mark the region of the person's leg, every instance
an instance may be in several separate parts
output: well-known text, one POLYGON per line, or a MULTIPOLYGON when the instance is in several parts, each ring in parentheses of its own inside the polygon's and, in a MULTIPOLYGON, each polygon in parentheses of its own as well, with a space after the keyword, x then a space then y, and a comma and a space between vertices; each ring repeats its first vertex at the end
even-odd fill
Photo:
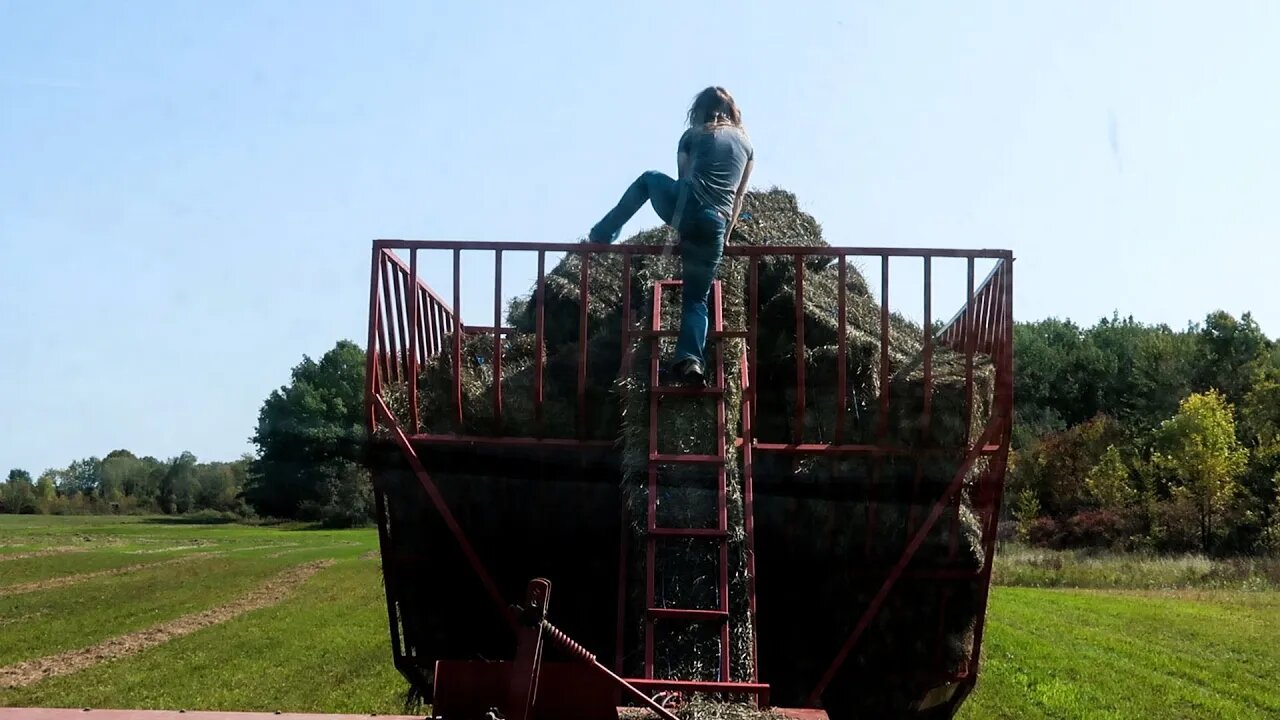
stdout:
POLYGON ((651 201, 655 210, 664 221, 670 223, 672 213, 675 207, 677 181, 658 171, 648 171, 641 174, 626 190, 616 206, 605 215, 591 230, 588 237, 589 241, 608 244, 614 242, 623 225, 643 206, 646 201, 651 201))
POLYGON ((704 352, 709 323, 708 312, 709 292, 722 256, 725 225, 723 218, 713 211, 701 210, 691 223, 691 227, 681 242, 682 256, 682 308, 681 325, 675 351, 674 362, 676 366, 692 358, 705 367, 704 352))

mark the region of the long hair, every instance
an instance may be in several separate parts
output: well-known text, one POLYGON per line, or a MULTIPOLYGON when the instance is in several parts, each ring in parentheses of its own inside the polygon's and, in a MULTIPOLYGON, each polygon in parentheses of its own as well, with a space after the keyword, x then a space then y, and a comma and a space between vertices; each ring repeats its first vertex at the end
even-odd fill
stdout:
POLYGON ((725 125, 742 126, 741 113, 734 100, 727 90, 718 86, 710 86, 698 93, 688 111, 688 122, 690 127, 701 126, 720 126, 725 125))

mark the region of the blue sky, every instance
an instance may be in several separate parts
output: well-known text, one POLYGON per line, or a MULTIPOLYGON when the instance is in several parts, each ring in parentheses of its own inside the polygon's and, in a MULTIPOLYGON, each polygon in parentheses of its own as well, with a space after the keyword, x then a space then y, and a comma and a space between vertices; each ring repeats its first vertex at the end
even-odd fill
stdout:
MULTIPOLYGON (((369 239, 380 237, 570 241, 581 236, 641 169, 674 170, 674 146, 688 100, 702 86, 722 83, 738 97, 757 150, 755 185, 792 189, 835 244, 1013 248, 1018 257, 1015 305, 1020 320, 1063 315, 1087 324, 1114 311, 1180 327, 1214 309, 1252 311, 1269 335, 1280 335, 1280 304, 1268 296, 1280 264, 1280 92, 1280 4, 1271 2, 666 3, 220 2, 0 2, 0 466, 39 470, 121 447, 164 458, 188 448, 203 459, 231 459, 246 450, 261 402, 305 353, 317 358, 340 338, 365 338, 369 239)), ((529 267, 516 264, 504 271, 507 294, 528 288, 529 267)), ((464 305, 493 291, 479 280, 465 289, 464 305)), ((646 207, 625 232, 659 222, 646 207)))

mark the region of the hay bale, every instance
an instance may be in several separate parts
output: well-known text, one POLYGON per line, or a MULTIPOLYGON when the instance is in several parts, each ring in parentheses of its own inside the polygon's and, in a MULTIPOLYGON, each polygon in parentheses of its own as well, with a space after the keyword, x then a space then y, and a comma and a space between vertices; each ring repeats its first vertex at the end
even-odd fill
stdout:
MULTIPOLYGON (((545 349, 543 427, 537 427, 533 410, 536 299, 533 292, 510 303, 507 323, 517 331, 503 339, 503 422, 493 415, 492 336, 468 336, 462 341, 463 428, 454 427, 452 352, 443 353, 423 365, 418 399, 425 430, 471 434, 575 437, 581 424, 588 438, 617 440, 621 451, 612 470, 600 472, 612 494, 598 487, 570 498, 554 486, 536 497, 517 478, 529 478, 530 468, 509 467, 510 476, 468 474, 454 466, 437 473, 451 503, 458 502, 474 535, 511 539, 511 522, 543 556, 560 551, 581 557, 584 545, 615 543, 612 551, 589 548, 594 576, 568 562, 546 574, 553 581, 610 586, 609 551, 616 562, 616 525, 596 520, 617 517, 619 501, 627 509, 630 540, 623 658, 627 673, 638 673, 643 655, 644 540, 649 469, 649 340, 633 343, 628 377, 616 377, 622 359, 622 259, 618 256, 593 256, 588 274, 588 418, 577 419, 580 255, 569 255, 546 274, 543 294, 545 349)), ((764 672, 778 704, 801 703, 960 462, 955 453, 929 455, 927 462, 862 457, 833 460, 756 453, 756 563, 764 672)), ((922 329, 896 314, 889 321, 889 368, 881 368, 881 311, 858 267, 848 265, 843 291, 846 294, 846 395, 836 393, 839 275, 834 259, 811 258, 804 261, 805 411, 797 426, 793 411, 795 360, 795 269, 789 257, 759 259, 756 437, 760 442, 834 442, 837 408, 844 406, 846 443, 887 443, 904 448, 960 448, 981 427, 991 405, 992 365, 979 357, 974 367, 973 411, 966 421, 964 358, 942 347, 934 347, 931 384, 927 389, 921 363, 922 329), (926 431, 919 420, 927 391, 931 395, 932 419, 926 431), (881 392, 889 392, 888 413, 882 417, 881 392)), ((971 646, 979 586, 975 579, 947 583, 905 583, 877 618, 828 694, 832 704, 851 703, 858 712, 896 713, 925 689, 887 675, 894 668, 959 667, 971 646), (940 628, 945 641, 939 652, 933 636, 940 628)), ((714 541, 661 540, 656 569, 659 605, 686 608, 715 607, 719 603, 714 541)), ((731 680, 749 680, 753 619, 748 616, 742 473, 736 453, 725 464, 729 523, 731 680)), ((806 246, 825 245, 817 223, 783 190, 749 193, 732 243, 806 246)), ((704 465, 663 468, 658 501, 659 524, 665 527, 715 527, 715 470, 704 465)), ((655 676, 719 680, 719 645, 711 624, 659 629, 655 676)), ((978 520, 964 497, 927 537, 914 566, 975 570, 983 564, 978 520)), ((664 398, 660 411, 662 452, 714 453, 715 401, 695 398, 664 398)), ((679 259, 633 257, 630 317, 637 327, 649 327, 653 282, 679 277, 679 259)), ((726 258, 719 270, 726 327, 742 327, 748 296, 748 261, 726 258)), ((742 381, 737 362, 745 343, 726 341, 725 445, 739 440, 742 381)), ((572 616, 583 641, 605 655, 612 638, 598 627, 611 621, 613 607, 574 602, 572 616)), ((403 527, 429 522, 421 494, 409 484, 388 489, 394 504, 411 506, 398 521, 403 527)), ((548 569, 548 560, 493 560, 516 598, 533 568, 548 569)), ((641 233, 625 242, 656 245, 673 239, 666 227, 641 233)), ((678 327, 678 295, 663 300, 663 327, 678 327)), ((407 417, 407 391, 401 386, 388 388, 397 416, 407 417)), ((481 555, 497 559, 504 552, 495 538, 481 555)), ((659 343, 664 363, 674 345, 659 343)), ((435 647, 455 650, 456 642, 440 640, 435 647)), ((438 599, 419 597, 411 603, 437 603, 438 599)), ((394 542, 413 544, 402 532, 394 542)))

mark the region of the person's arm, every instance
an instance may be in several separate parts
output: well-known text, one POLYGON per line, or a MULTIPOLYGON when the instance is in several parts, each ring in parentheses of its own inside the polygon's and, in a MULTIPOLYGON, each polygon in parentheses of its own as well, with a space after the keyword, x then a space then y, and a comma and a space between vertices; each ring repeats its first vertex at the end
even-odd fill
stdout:
POLYGON ((725 235, 726 243, 730 237, 741 212, 744 199, 747 188, 750 175, 753 168, 754 158, 749 158, 745 166, 743 174, 738 188, 736 194, 732 214, 725 235))

